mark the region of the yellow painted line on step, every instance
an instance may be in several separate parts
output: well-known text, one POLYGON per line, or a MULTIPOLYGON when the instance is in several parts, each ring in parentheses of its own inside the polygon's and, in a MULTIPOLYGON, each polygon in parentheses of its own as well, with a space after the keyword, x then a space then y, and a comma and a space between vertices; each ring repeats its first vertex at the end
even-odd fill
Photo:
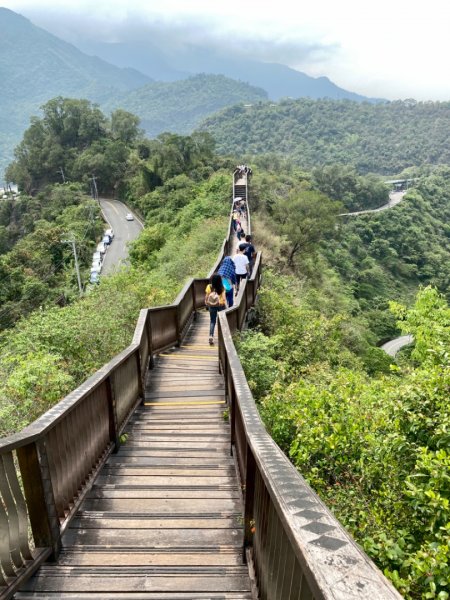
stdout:
POLYGON ((215 405, 224 404, 227 402, 224 400, 220 401, 204 401, 182 402, 145 402, 144 405, 147 406, 171 406, 175 407, 182 406, 209 405, 215 405))
POLYGON ((163 353, 159 355, 168 358, 185 360, 192 359, 201 359, 209 361, 217 361, 218 359, 217 357, 213 357, 206 355, 198 355, 176 354, 163 354, 163 353))
POLYGON ((215 349, 213 345, 207 344, 183 344, 185 345, 181 345, 180 348, 190 348, 209 349, 213 350, 215 349))

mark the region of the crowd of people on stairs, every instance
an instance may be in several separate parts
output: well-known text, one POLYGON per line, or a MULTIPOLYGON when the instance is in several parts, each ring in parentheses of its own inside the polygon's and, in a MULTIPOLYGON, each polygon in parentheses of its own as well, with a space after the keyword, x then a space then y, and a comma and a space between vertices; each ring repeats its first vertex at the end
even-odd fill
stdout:
MULTIPOLYGON (((251 276, 256 256, 256 251, 252 241, 252 236, 245 233, 242 222, 247 219, 247 206, 246 199, 236 196, 233 200, 232 217, 232 228, 239 242, 234 256, 227 256, 223 259, 217 272, 213 274, 205 291, 205 304, 210 314, 209 344, 214 345, 214 334, 218 312, 232 307, 234 303, 234 296, 238 294, 241 281, 251 276)), ((234 174, 251 176, 251 169, 245 165, 238 165, 234 174)))
POLYGON ((252 169, 246 165, 237 165, 234 171, 234 175, 239 175, 237 176, 242 177, 245 175, 249 178, 252 174, 252 169))

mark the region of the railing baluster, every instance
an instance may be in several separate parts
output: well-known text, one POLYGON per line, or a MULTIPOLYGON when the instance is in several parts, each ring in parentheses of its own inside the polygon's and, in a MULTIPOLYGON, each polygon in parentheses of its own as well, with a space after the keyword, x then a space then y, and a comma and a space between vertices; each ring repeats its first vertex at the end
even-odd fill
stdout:
POLYGON ((0 566, 6 577, 15 577, 15 571, 13 562, 18 568, 21 564, 20 552, 18 550, 18 521, 15 514, 10 514, 12 500, 11 493, 3 467, 2 461, 0 464, 0 566))
POLYGON ((247 443, 246 451, 247 457, 246 462, 245 485, 244 514, 244 534, 243 555, 245 561, 246 555, 246 549, 252 545, 252 530, 254 515, 255 474, 256 466, 253 455, 250 448, 247 443))
POLYGON ((53 482, 52 489, 53 494, 58 517, 61 521, 65 517, 64 506, 64 474, 61 467, 60 454, 58 450, 57 427, 55 427, 49 431, 46 437, 45 448, 47 463, 49 471, 49 479, 53 482))
POLYGON ((18 448, 17 452, 33 536, 36 547, 51 547, 54 558, 58 555, 60 547, 60 525, 53 490, 46 449, 44 441, 40 441, 18 448))
POLYGON ((4 466, 3 460, 0 460, 0 482, 1 498, 6 511, 9 528, 9 556, 16 568, 20 568, 23 563, 20 551, 19 530, 19 519, 14 499, 10 487, 4 466))

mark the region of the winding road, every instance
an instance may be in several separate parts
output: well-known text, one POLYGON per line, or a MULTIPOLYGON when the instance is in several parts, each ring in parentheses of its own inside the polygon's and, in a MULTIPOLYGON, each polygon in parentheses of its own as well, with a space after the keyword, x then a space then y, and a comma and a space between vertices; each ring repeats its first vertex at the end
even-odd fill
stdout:
POLYGON ((132 212, 126 205, 119 201, 103 198, 99 198, 99 202, 104 216, 109 225, 114 231, 114 238, 105 255, 101 274, 106 275, 111 273, 121 265, 127 264, 128 254, 128 244, 139 236, 144 224, 134 214, 134 221, 126 221, 126 214, 132 212))
POLYGON ((398 352, 404 347, 413 343, 414 339, 412 335, 404 335, 406 336, 401 336, 390 341, 382 345, 380 348, 386 352, 390 357, 395 357, 398 352))
POLYGON ((360 215, 380 212, 393 207, 400 203, 407 191, 394 191, 389 193, 389 201, 384 205, 375 209, 366 210, 340 214, 339 216, 356 216, 360 215))
MULTIPOLYGON (((373 213, 377 213, 392 208, 401 202, 407 191, 393 191, 389 193, 389 201, 380 207, 373 209, 340 214, 339 216, 355 216, 373 213)), ((404 347, 413 343, 413 337, 410 335, 405 335, 391 340, 380 347, 383 350, 391 357, 395 357, 398 352, 404 347)))

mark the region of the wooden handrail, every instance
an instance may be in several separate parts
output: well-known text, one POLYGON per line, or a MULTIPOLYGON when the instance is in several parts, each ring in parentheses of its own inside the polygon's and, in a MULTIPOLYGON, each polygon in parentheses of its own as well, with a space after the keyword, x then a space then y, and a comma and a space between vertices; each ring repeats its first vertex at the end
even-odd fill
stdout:
MULTIPOLYGON (((59 552, 61 535, 75 513, 81 501, 107 457, 120 446, 120 435, 134 410, 143 399, 143 388, 147 370, 153 361, 153 355, 168 347, 180 344, 197 309, 204 306, 204 291, 210 277, 202 279, 189 279, 172 304, 144 309, 140 312, 131 344, 97 371, 77 388, 22 431, 0 440, 0 600, 10 599, 20 585, 50 556, 56 558, 59 552), (32 531, 34 550, 22 544, 19 552, 19 532, 27 532, 32 531), (8 472, 3 473, 4 465, 8 465, 8 472)), ((215 272, 229 249, 232 232, 232 206, 227 232, 212 272, 215 272)))
POLYGON ((261 276, 261 256, 259 252, 251 278, 245 281, 234 307, 218 314, 219 340, 219 358, 225 381, 226 397, 230 408, 231 446, 237 465, 244 496, 244 534, 243 555, 253 562, 260 598, 267 599, 281 598, 285 600, 304 598, 315 600, 344 600, 374 598, 378 600, 401 600, 401 596, 372 561, 355 542, 306 482, 269 435, 263 425, 232 339, 233 333, 242 326, 239 319, 241 304, 248 302, 248 292, 254 300, 261 276))

